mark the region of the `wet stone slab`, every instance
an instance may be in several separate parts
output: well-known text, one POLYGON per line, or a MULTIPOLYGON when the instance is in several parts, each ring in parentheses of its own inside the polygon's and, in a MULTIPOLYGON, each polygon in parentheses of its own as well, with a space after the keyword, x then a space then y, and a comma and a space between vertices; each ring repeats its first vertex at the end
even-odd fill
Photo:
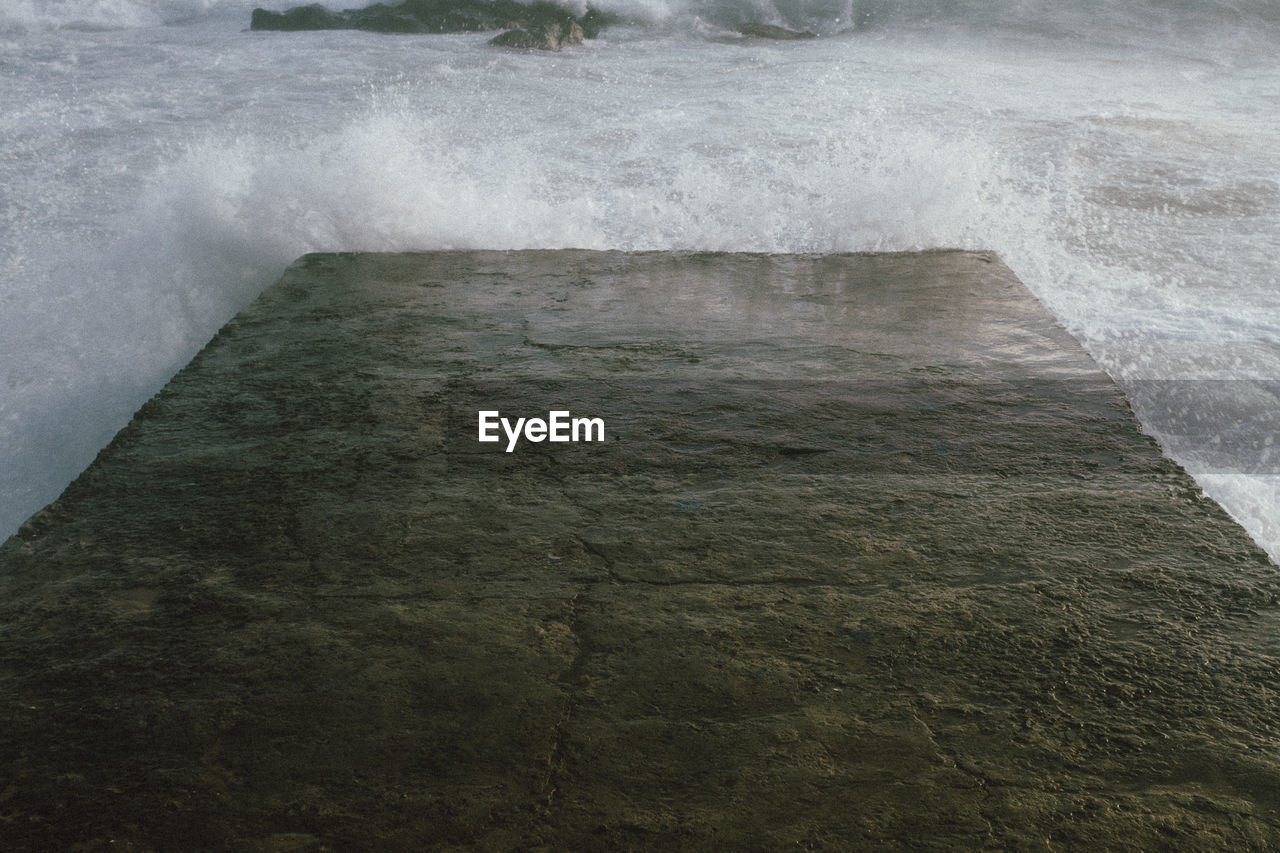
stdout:
POLYGON ((995 257, 981 253, 797 256, 552 251, 305 256, 148 404, 66 493, 0 548, 0 848, 7 850, 644 850, 1261 849, 1280 847, 1280 649, 1276 566, 1141 430, 1121 393, 995 257), (479 443, 477 413, 491 409, 513 419, 563 410, 605 422, 604 441, 479 443))

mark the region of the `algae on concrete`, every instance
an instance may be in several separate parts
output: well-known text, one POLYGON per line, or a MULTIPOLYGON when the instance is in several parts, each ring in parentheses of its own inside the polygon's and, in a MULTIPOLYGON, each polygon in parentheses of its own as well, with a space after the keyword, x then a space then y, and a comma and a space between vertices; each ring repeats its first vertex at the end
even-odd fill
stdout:
POLYGON ((1259 849, 1280 847, 1280 732, 1276 566, 1140 429, 1121 393, 995 257, 983 253, 799 256, 554 251, 305 256, 139 412, 77 482, 0 549, 0 844, 6 850, 646 850, 1259 849), (479 409, 530 417, 561 409, 606 421, 604 443, 489 445, 475 440, 479 409))

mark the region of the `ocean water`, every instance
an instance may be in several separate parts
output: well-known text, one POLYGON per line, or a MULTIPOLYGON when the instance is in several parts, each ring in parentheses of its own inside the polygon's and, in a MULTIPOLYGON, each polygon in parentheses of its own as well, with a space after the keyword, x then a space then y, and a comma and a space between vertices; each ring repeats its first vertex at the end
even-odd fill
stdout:
POLYGON ((0 8, 0 537, 59 494, 140 405, 297 256, 308 251, 555 247, 811 252, 961 247, 994 249, 1132 396, 1146 426, 1271 554, 1280 550, 1280 285, 1280 5, 1270 0, 833 0, 600 0, 626 20, 584 46, 552 54, 507 52, 485 45, 488 35, 388 36, 355 32, 261 33, 247 31, 252 6, 282 10, 294 2, 238 0, 6 0, 0 8), (749 20, 813 30, 823 37, 798 43, 741 39, 733 30, 749 20))

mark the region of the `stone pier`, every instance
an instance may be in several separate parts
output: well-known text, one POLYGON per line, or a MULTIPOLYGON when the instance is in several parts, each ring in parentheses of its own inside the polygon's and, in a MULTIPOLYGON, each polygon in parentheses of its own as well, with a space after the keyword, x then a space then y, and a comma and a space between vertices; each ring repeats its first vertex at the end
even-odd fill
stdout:
POLYGON ((171 851, 1251 850, 1280 849, 1280 583, 1276 567, 1142 430, 1121 392, 993 254, 960 252, 817 256, 539 251, 308 255, 230 324, 132 420, 83 475, 0 549, 0 850, 171 851), (480 411, 510 419, 593 418, 604 426, 590 441, 478 441, 480 411))

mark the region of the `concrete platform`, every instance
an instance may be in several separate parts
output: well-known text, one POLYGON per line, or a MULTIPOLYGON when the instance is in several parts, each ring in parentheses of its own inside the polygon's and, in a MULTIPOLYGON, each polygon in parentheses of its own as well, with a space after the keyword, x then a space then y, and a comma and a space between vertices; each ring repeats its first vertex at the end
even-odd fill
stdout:
POLYGON ((231 324, 139 414, 66 493, 0 548, 0 850, 1219 850, 1280 849, 1280 628, 1277 567, 1141 430, 1121 393, 993 255, 957 252, 806 257, 557 251, 307 256, 231 324), (554 409, 604 421, 604 441, 479 443, 477 412, 544 418, 554 409))

